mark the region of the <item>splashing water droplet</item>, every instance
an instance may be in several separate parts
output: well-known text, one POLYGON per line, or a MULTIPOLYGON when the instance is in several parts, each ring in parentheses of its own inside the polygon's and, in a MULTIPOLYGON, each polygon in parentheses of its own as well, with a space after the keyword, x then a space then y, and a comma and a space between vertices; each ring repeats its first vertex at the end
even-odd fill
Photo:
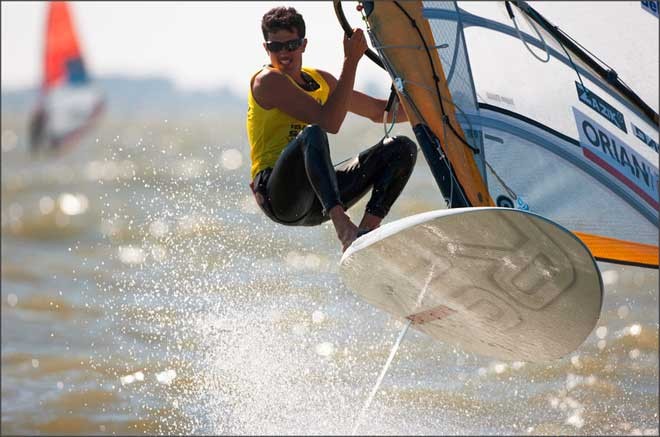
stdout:
POLYGON ((607 270, 603 272, 602 273, 602 279, 605 286, 614 284, 618 281, 619 277, 619 273, 617 271, 613 270, 607 270))
POLYGON ((508 365, 504 363, 496 363, 493 367, 495 373, 500 374, 504 372, 505 372, 508 367, 508 365))
POLYGON ((18 136, 14 131, 7 129, 2 132, 1 141, 1 147, 3 152, 8 152, 15 148, 17 144, 18 140, 18 136))
POLYGON ((44 196, 40 198, 39 203, 39 208, 42 214, 45 215, 49 214, 54 210, 55 206, 55 201, 49 196, 44 196))
POLYGON ((574 367, 578 368, 578 369, 582 367, 582 366, 579 355, 575 355, 571 357, 571 362, 574 367))
POLYGON ((82 194, 64 193, 59 196, 58 201, 59 206, 61 211, 65 214, 70 216, 82 214, 87 210, 88 206, 88 201, 86 196, 82 194))
POLYGON ((119 258, 123 263, 128 264, 139 264, 144 262, 145 258, 144 252, 141 248, 137 248, 132 246, 120 246, 118 249, 119 258))
POLYGON ((231 148, 223 151, 221 156, 222 164, 225 169, 231 170, 235 170, 241 167, 243 162, 242 155, 240 151, 236 149, 231 148))
POLYGON ((312 319, 313 323, 322 323, 325 319, 325 314, 321 311, 317 310, 315 311, 314 311, 312 315, 312 319))
POLYGON ((156 379, 159 383, 167 385, 169 385, 173 382, 177 375, 175 370, 173 369, 169 369, 167 370, 156 374, 156 379))
POLYGON ((12 293, 7 296, 7 300, 8 304, 12 307, 16 306, 18 302, 18 296, 12 293))
POLYGON ((622 305, 617 309, 617 313, 618 317, 622 319, 626 318, 629 314, 630 311, 628 306, 626 305, 622 305))
POLYGON ((169 232, 169 228, 168 224, 164 221, 159 219, 155 219, 149 226, 149 231, 152 236, 158 238, 165 236, 169 232))
POLYGON ((641 334, 642 328, 640 324, 634 324, 630 326, 629 331, 630 335, 633 336, 637 336, 641 334))
POLYGON ((325 356, 330 356, 335 353, 334 352, 334 347, 332 343, 328 342, 324 342, 319 344, 316 346, 316 352, 318 355, 325 356))

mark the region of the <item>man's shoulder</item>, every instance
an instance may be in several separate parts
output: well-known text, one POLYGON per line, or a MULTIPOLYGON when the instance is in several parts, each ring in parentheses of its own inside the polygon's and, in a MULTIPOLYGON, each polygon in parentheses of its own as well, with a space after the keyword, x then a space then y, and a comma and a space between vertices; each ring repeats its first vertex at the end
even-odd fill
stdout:
POLYGON ((281 83, 281 81, 286 79, 283 73, 275 69, 265 67, 254 75, 253 80, 253 87, 267 86, 270 84, 274 84, 281 83))
POLYGON ((265 68, 254 76, 251 85, 251 91, 253 97, 259 105, 266 109, 270 109, 276 104, 273 102, 277 101, 277 95, 281 94, 290 85, 288 80, 284 74, 275 69, 265 68))

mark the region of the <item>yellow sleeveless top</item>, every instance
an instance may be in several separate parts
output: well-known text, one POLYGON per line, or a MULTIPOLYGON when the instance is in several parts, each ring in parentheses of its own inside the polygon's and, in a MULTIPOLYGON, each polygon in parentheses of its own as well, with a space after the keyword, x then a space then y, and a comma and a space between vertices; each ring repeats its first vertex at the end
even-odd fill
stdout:
MULTIPOLYGON (((250 89, 248 94, 247 129, 248 141, 250 145, 251 167, 251 180, 262 170, 269 167, 273 167, 284 147, 306 127, 307 123, 300 121, 277 108, 265 109, 258 104, 252 95, 252 85, 254 78, 263 70, 259 70, 252 77, 250 81, 250 89)), ((322 106, 327 101, 330 91, 330 87, 320 73, 315 69, 303 67, 302 71, 312 77, 321 87, 313 91, 304 91, 318 101, 322 106)), ((290 76, 286 75, 295 85, 302 89, 290 76)))

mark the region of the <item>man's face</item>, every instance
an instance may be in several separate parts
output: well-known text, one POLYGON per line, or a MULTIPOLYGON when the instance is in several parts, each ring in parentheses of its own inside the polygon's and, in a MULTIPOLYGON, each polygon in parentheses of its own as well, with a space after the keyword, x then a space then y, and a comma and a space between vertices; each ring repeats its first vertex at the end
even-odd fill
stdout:
MULTIPOLYGON (((293 51, 289 51, 287 47, 282 48, 278 51, 268 49, 267 43, 262 44, 269 55, 271 63, 274 67, 283 72, 291 74, 296 73, 302 68, 302 53, 304 52, 307 42, 304 38, 302 44, 293 51)), ((281 29, 274 32, 268 32, 268 42, 285 43, 299 39, 297 30, 290 31, 285 29, 281 29)))

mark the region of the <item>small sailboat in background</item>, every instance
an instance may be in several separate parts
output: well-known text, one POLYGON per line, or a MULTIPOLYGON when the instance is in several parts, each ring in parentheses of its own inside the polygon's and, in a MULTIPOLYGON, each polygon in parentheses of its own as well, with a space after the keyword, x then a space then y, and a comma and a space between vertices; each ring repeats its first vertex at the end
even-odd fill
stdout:
POLYGON ((44 150, 52 152, 61 152, 74 146, 80 139, 83 133, 91 128, 103 110, 105 100, 103 94, 91 81, 82 54, 67 2, 48 2, 42 83, 37 107, 30 120, 30 150, 34 153, 44 150))

